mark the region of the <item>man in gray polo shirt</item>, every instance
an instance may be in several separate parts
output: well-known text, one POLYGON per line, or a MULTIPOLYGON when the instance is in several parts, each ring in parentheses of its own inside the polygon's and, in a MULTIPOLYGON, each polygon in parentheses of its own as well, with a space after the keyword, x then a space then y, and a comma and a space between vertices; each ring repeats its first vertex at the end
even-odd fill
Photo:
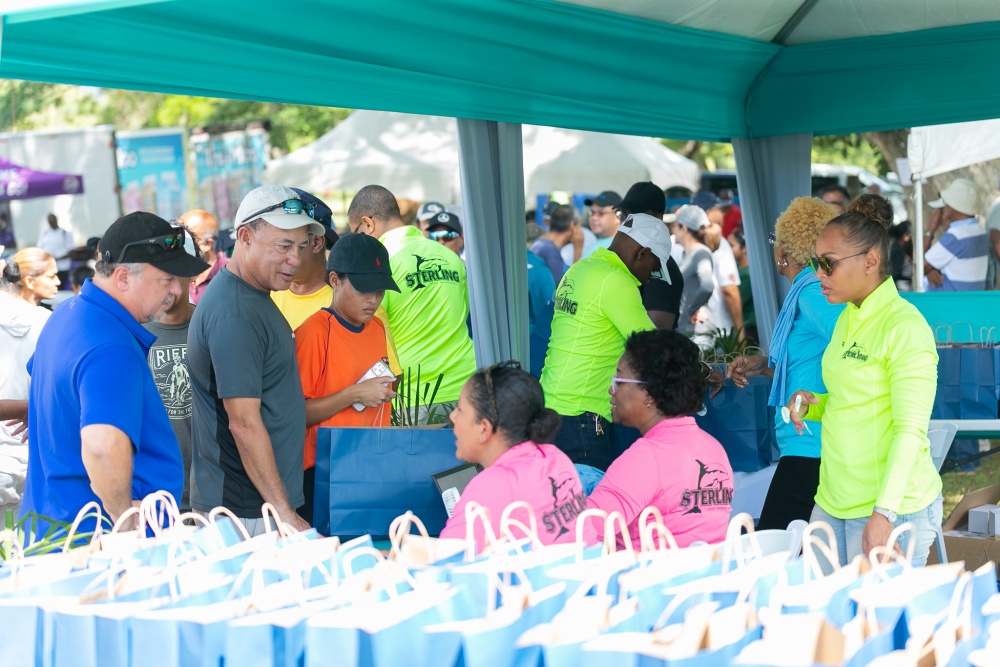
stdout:
POLYGON ((188 360, 194 392, 191 502, 193 509, 205 512, 222 505, 238 516, 253 536, 265 531, 260 508, 265 501, 274 505, 282 521, 301 531, 309 526, 295 511, 303 504, 303 445, 306 427, 305 404, 297 368, 293 333, 272 299, 269 292, 289 289, 311 235, 323 235, 323 227, 310 219, 311 209, 289 188, 267 184, 247 193, 235 216, 236 243, 231 261, 214 279, 202 297, 191 322, 188 343, 188 360))

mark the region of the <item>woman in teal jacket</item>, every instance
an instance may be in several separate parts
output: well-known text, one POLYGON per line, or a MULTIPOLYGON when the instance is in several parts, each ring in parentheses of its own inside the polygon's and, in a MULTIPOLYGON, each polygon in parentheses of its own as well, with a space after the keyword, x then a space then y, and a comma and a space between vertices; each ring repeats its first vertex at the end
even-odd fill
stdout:
MULTIPOLYGON (((796 389, 825 392, 820 363, 844 305, 829 303, 821 292, 819 280, 810 265, 817 239, 829 221, 838 215, 837 209, 815 197, 800 197, 793 200, 776 222, 774 234, 771 239, 776 270, 789 281, 790 287, 777 318, 768 356, 739 356, 729 365, 728 375, 738 387, 748 386, 747 377, 761 373, 773 379, 768 404, 779 409, 796 389)), ((781 419, 780 408, 775 414, 775 434, 780 456, 757 525, 758 529, 784 529, 792 521, 810 519, 819 482, 821 447, 821 429, 819 425, 799 435, 792 426, 781 419)))

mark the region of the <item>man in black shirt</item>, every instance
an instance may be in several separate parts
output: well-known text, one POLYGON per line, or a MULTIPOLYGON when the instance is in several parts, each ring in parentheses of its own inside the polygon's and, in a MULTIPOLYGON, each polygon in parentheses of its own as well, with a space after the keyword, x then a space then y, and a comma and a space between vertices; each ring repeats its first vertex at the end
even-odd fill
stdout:
MULTIPOLYGON (((651 320, 661 330, 674 330, 677 324, 683 287, 683 277, 676 262, 671 258, 667 262, 669 282, 664 278, 649 281, 640 288, 643 303, 651 320)), ((617 208, 619 219, 624 220, 633 213, 643 213, 662 220, 665 210, 665 194, 659 187, 650 182, 641 182, 633 185, 617 208)))

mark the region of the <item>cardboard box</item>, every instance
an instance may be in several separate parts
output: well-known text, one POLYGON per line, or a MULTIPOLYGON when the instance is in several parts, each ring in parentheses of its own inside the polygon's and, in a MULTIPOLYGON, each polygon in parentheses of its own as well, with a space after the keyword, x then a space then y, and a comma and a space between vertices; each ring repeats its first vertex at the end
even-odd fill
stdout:
MULTIPOLYGON (((965 561, 966 570, 973 571, 987 562, 1000 563, 1000 537, 993 535, 989 536, 970 532, 968 528, 968 520, 969 510, 987 504, 1000 503, 1000 484, 968 493, 956 507, 943 525, 945 547, 949 562, 965 561)), ((939 560, 935 541, 930 551, 928 564, 937 564, 939 560)))
POLYGON ((1000 535, 1000 507, 999 507, 990 511, 988 525, 988 533, 994 536, 1000 535))
POLYGON ((1000 506, 993 504, 984 504, 984 505, 972 508, 968 512, 968 528, 971 532, 990 535, 996 533, 991 529, 990 522, 990 517, 993 510, 1000 509, 1000 506))

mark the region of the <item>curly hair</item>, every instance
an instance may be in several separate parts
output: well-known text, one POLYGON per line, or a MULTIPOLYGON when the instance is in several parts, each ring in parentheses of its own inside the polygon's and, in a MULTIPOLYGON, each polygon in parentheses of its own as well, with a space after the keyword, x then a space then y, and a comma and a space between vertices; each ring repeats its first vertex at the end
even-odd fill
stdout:
POLYGON ((776 242, 781 242, 787 255, 795 265, 806 266, 815 252, 816 241, 827 224, 839 215, 837 209, 815 197, 799 197, 794 199, 776 221, 775 228, 776 242))
POLYGON ((503 367, 478 370, 467 382, 465 386, 469 402, 475 411, 477 419, 486 419, 513 444, 529 441, 539 444, 549 443, 559 429, 561 420, 558 414, 544 405, 544 394, 538 380, 529 373, 518 368, 503 367), (493 402, 490 397, 486 378, 488 372, 493 389, 493 402), (495 400, 496 418, 493 411, 495 400))
POLYGON ((707 388, 707 381, 698 346, 687 336, 675 331, 652 330, 633 333, 626 341, 624 356, 627 364, 635 373, 637 378, 645 383, 644 387, 660 413, 666 417, 675 417, 693 414, 701 409, 707 388))
POLYGON ((844 227, 847 242, 863 253, 876 247, 881 255, 880 272, 883 277, 888 276, 891 272, 890 260, 891 230, 894 220, 894 213, 891 203, 882 196, 873 194, 863 194, 848 204, 847 212, 836 217, 829 223, 844 227))

